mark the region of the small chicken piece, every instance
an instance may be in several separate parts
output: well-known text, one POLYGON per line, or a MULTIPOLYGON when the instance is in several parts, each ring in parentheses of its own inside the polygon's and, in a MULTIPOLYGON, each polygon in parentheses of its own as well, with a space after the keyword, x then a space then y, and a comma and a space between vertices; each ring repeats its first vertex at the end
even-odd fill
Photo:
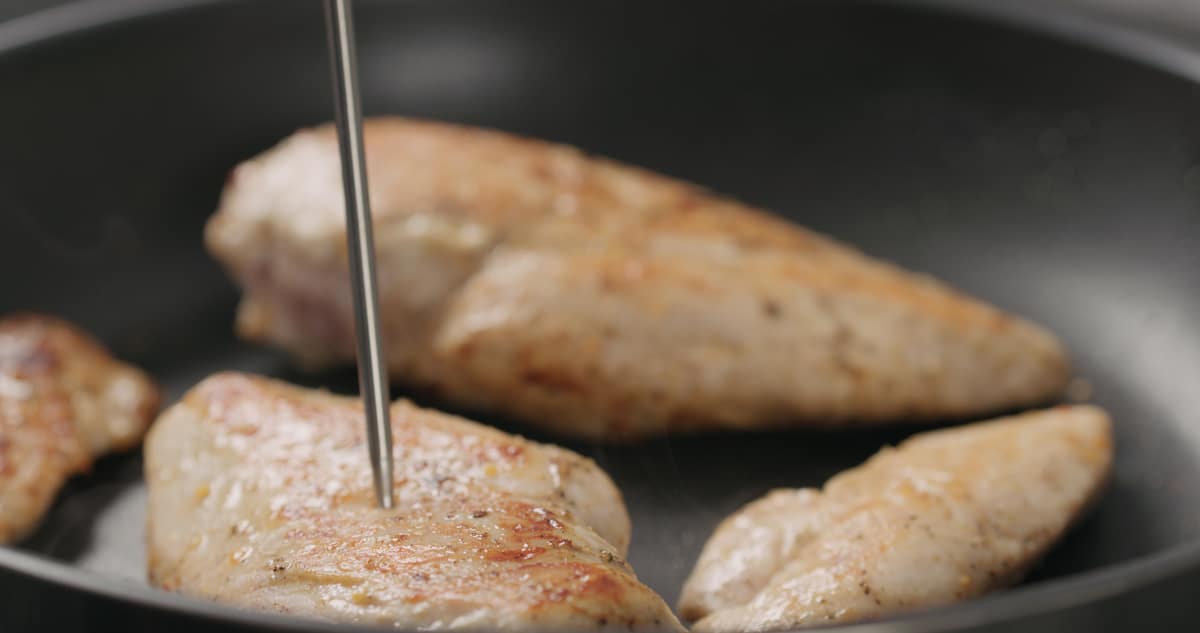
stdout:
POLYGON ((392 407, 395 459, 395 510, 375 506, 360 401, 251 376, 228 373, 207 378, 160 418, 146 443, 150 581, 166 589, 256 609, 406 628, 555 631, 576 629, 683 630, 663 599, 639 582, 624 558, 630 535, 629 519, 618 489, 593 462, 567 450, 531 442, 455 417, 400 402, 392 407))
POLYGON ((893 449, 886 448, 863 465, 832 478, 821 492, 812 489, 778 490, 750 504, 722 522, 705 547, 681 595, 680 612, 688 620, 699 620, 692 630, 698 633, 754 633, 868 619, 965 600, 1016 583, 1099 495, 1108 476, 1113 459, 1110 423, 1105 413, 1091 405, 1051 409, 959 428, 919 434, 893 449))
MULTIPOLYGON (((452 401, 481 410, 497 411, 563 434, 607 440, 716 428, 733 429, 974 415, 1044 401, 1064 388, 1070 373, 1061 344, 1045 330, 956 292, 936 281, 869 258, 848 246, 691 185, 549 144, 485 130, 383 117, 365 123, 365 144, 375 228, 386 355, 394 378, 433 389, 452 401)), ((206 233, 207 246, 245 291, 236 323, 242 337, 283 347, 308 366, 353 362, 355 349, 344 232, 344 208, 335 132, 328 126, 303 130, 234 170, 206 233)))
POLYGON ((142 371, 113 359, 94 339, 68 323, 48 316, 27 314, 0 318, 0 544, 15 542, 34 530, 65 482, 72 476, 87 471, 97 457, 110 452, 127 449, 138 443, 155 415, 160 399, 158 388, 142 371))

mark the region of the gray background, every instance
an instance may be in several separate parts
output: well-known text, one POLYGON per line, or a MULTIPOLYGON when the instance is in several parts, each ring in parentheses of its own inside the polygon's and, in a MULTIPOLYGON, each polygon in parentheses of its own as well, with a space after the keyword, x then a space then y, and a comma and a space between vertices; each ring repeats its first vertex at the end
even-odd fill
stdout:
MULTIPOLYGON (((1110 19, 1146 28, 1200 48, 1200 0, 961 0, 965 3, 980 2, 994 5, 1005 4, 1040 6, 1056 3, 1110 19)), ((0 21, 9 19, 44 9, 88 0, 0 0, 0 21)))

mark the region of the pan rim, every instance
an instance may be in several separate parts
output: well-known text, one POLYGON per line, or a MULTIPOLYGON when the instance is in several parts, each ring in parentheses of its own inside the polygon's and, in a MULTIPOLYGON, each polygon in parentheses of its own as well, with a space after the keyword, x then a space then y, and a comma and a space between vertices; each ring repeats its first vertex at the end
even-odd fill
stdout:
MULTIPOLYGON (((987 623, 1001 623, 1089 604, 1200 568, 1200 537, 1187 542, 1119 563, 930 610, 900 615, 883 621, 837 626, 838 630, 856 633, 944 632, 987 623)), ((1195 50, 1171 39, 1068 8, 947 0, 858 0, 859 4, 896 6, 947 14, 1004 25, 1095 50, 1200 84, 1200 49, 1195 50)), ((0 569, 108 599, 205 618, 282 631, 329 631, 331 623, 268 612, 252 611, 169 592, 72 566, 37 553, 0 546, 0 569)), ((231 4, 236 0, 78 0, 73 3, 41 11, 0 24, 0 57, 119 24, 215 5, 231 4)), ((334 625, 344 631, 397 630, 341 623, 334 625)))

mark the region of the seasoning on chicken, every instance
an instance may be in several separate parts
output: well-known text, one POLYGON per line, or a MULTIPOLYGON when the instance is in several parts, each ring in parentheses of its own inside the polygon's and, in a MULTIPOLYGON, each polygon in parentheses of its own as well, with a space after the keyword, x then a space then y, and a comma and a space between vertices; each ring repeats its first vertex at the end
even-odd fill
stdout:
POLYGON ((698 633, 754 633, 868 619, 967 599, 1013 584, 1040 558, 1099 495, 1111 469, 1113 455, 1110 422, 1105 412, 1090 406, 1061 407, 958 428, 925 433, 882 451, 862 465, 833 477, 822 489, 778 490, 746 506, 721 523, 707 544, 681 595, 680 610, 698 633))
MULTIPOLYGON (((958 293, 933 279, 903 271, 815 233, 685 183, 580 153, 575 149, 478 129, 384 117, 366 122, 365 143, 376 239, 386 354, 394 379, 435 389, 452 401, 526 420, 563 434, 601 439, 629 438, 708 428, 742 428, 975 415, 1044 401, 1061 391, 1070 376, 1065 352, 1054 337, 1039 327, 958 293)), ((218 210, 207 226, 206 244, 246 292, 236 322, 241 336, 283 347, 309 366, 353 362, 355 348, 344 233, 343 201, 335 133, 327 126, 299 132, 233 171, 218 210)))
POLYGON ((113 359, 94 339, 70 324, 49 316, 22 314, 0 318, 0 544, 15 542, 34 530, 69 477, 88 471, 97 457, 110 452, 127 449, 139 442, 157 410, 160 395, 156 386, 143 372, 113 359))
POLYGON ((593 462, 567 450, 532 442, 458 418, 398 401, 392 408, 395 456, 395 509, 383 511, 375 504, 365 444, 361 401, 257 377, 228 373, 207 378, 160 418, 146 443, 148 496, 150 580, 163 588, 246 607, 340 620, 414 628, 483 628, 508 631, 554 631, 575 629, 683 630, 661 597, 639 582, 624 557, 630 536, 629 519, 618 489, 593 462))

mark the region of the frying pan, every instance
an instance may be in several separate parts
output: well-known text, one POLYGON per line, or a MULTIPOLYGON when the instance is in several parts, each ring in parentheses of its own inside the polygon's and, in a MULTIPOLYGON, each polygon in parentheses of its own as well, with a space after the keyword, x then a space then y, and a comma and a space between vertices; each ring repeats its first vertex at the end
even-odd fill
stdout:
MULTIPOLYGON (((1076 369, 1117 422, 1116 474, 1102 504, 1017 588, 967 603, 846 629, 856 631, 1120 630, 1134 626, 1189 630, 1200 585, 1200 215, 1200 88, 1180 74, 1200 77, 1200 56, 1109 27, 990 8, 991 19, 899 3, 745 1, 732 3, 600 2, 430 0, 363 2, 358 6, 363 96, 367 113, 396 113, 484 125, 570 144, 707 185, 950 283, 1056 330, 1072 350, 1076 369)), ((0 30, 0 312, 35 309, 71 318, 162 380, 171 399, 211 371, 233 368, 353 391, 353 373, 299 374, 276 352, 238 342, 230 332, 237 293, 201 247, 201 232, 230 167, 303 125, 330 119, 331 105, 319 2, 92 1, 0 30)), ((40 531, 13 549, 0 549, 0 631, 352 631, 351 627, 245 612, 152 590, 144 584, 143 503, 139 456, 108 458, 68 486, 40 531)), ((673 603, 705 539, 722 516, 773 487, 814 485, 916 429, 905 425, 837 433, 805 431, 670 437, 628 447, 565 443, 597 460, 620 484, 635 522, 631 560, 642 579, 673 603)), ((510 421, 464 412, 508 430, 563 443, 510 421)))

